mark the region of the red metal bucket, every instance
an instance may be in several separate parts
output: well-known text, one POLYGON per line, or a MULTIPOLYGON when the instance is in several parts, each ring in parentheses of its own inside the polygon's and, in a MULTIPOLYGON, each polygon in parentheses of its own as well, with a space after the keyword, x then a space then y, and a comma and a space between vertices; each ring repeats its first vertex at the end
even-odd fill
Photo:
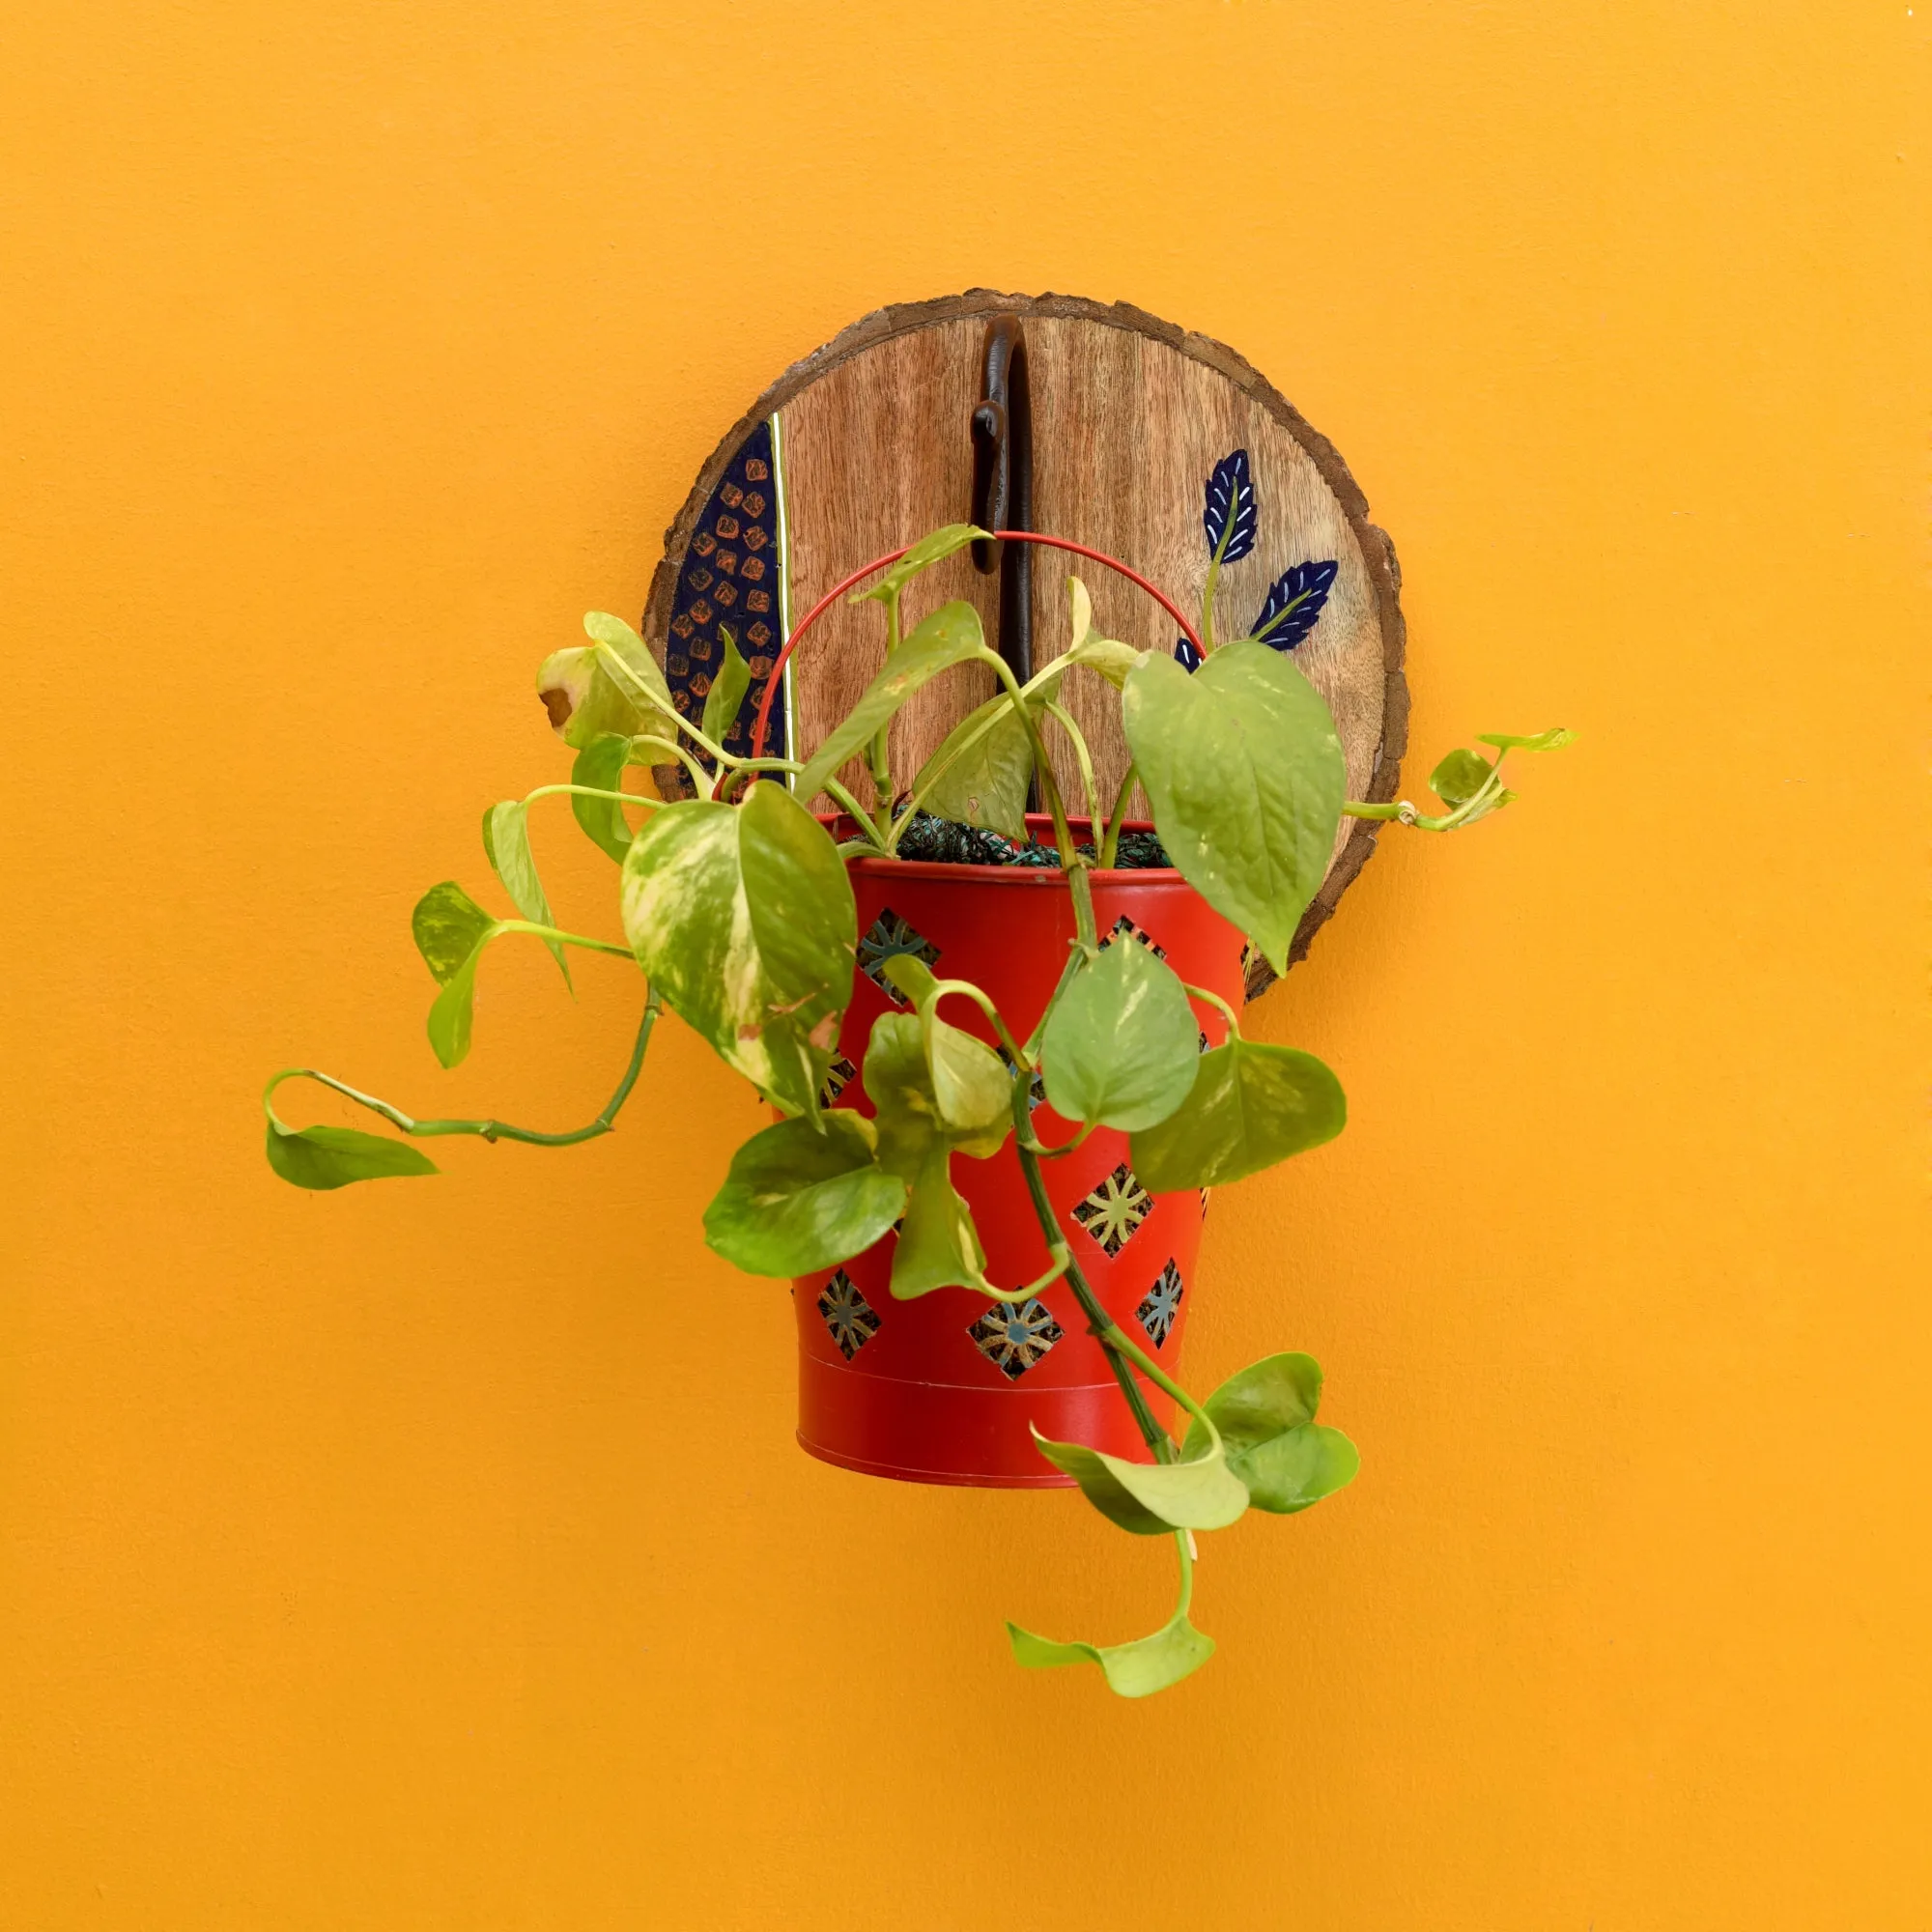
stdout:
MULTIPOLYGON (((1118 1385, 1064 1280, 1017 1309, 959 1288, 898 1302, 889 1291, 893 1235, 838 1268, 794 1282, 800 1346, 800 1443, 812 1455, 845 1467, 904 1480, 985 1487, 1065 1487, 1070 1481, 1039 1457, 1028 1429, 1144 1459, 1146 1454, 1118 1385)), ((862 966, 833 1073, 843 1102, 872 1112, 857 1073, 875 1016, 901 1004, 876 969, 892 952, 921 952, 940 977, 970 979, 988 992, 1019 1038, 1029 1036, 1061 976, 1075 927, 1066 881, 1059 870, 859 859, 852 864, 862 966)), ((1205 1195, 1148 1196, 1132 1175, 1126 1135, 1097 1130, 1074 1154, 1044 1162, 1047 1190, 1086 1277, 1116 1321, 1172 1370, 1192 1298, 1205 1195)), ((1241 935, 1171 869, 1093 873, 1091 881, 1101 943, 1153 946, 1185 981, 1210 989, 1237 1008, 1242 996, 1241 935)), ((955 1156, 952 1179, 974 1212, 994 1282, 1015 1285, 1045 1272, 1046 1247, 1010 1142, 989 1161, 955 1156)), ((947 1020, 995 1044, 992 1030, 969 1001, 947 1003, 947 1020)), ((1052 1147, 1075 1131, 1041 1100, 1035 1116, 1037 1136, 1052 1147)), ((1195 1006, 1207 1045, 1221 1044, 1227 1022, 1211 1007, 1195 1006)))

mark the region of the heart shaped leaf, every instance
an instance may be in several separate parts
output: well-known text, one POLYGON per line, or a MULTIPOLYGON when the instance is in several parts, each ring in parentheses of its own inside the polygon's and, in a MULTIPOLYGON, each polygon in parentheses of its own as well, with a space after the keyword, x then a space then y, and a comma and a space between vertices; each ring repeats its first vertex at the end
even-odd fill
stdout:
MULTIPOLYGON (((1246 1485, 1254 1507, 1276 1514, 1297 1513, 1345 1486, 1359 1470, 1359 1456, 1352 1442, 1339 1431, 1315 1423, 1322 1380, 1319 1366, 1305 1353, 1281 1353, 1248 1366, 1223 1383, 1204 1405, 1222 1435, 1231 1471, 1246 1485)), ((1207 1449, 1208 1433, 1198 1417, 1190 1426, 1181 1454, 1207 1449)))
POLYGON ((754 784, 741 806, 691 799, 660 808, 629 847, 623 869, 621 906, 625 933, 643 971, 674 1011, 784 1112, 816 1118, 818 1092, 835 1054, 840 1019, 851 993, 856 949, 856 914, 845 868, 829 835, 783 785, 754 784))
POLYGON ((756 1134, 734 1153, 725 1180, 704 1213, 705 1239, 714 1250, 748 1272, 783 1278, 810 1274, 859 1254, 885 1234, 905 1208, 906 1182, 879 1168, 874 1157, 877 1136, 870 1121, 842 1107, 821 1114, 818 1130, 807 1120, 784 1120, 756 1134))
POLYGON ((1168 1624, 1148 1636, 1116 1646, 1096 1646, 1077 1641, 1056 1643, 1009 1622, 1007 1626, 1015 1662, 1027 1668, 1049 1668, 1089 1662, 1099 1666, 1110 1689, 1122 1697, 1141 1697, 1173 1686, 1200 1667, 1215 1652, 1214 1640, 1192 1626, 1184 1612, 1178 1611, 1168 1624))
POLYGON ((290 1130, 271 1119, 267 1129, 267 1156, 271 1169, 286 1181, 309 1190, 327 1191, 363 1179, 435 1175, 440 1171, 426 1156, 409 1144, 352 1128, 323 1125, 290 1130))
POLYGON ((461 968, 496 922, 454 881, 444 881, 429 889, 412 910, 412 926, 417 948, 439 984, 445 984, 461 968))
POLYGON ((1199 1071, 1198 1026, 1180 980, 1145 946, 1122 937, 1110 943, 1076 974, 1053 1008, 1042 1043, 1046 1098, 1063 1118, 1126 1131, 1151 1127, 1167 1118, 1185 1100, 1199 1071))
POLYGON ((1439 798, 1454 810, 1477 795, 1492 777, 1493 768, 1490 762, 1474 753, 1464 749, 1459 749, 1448 753, 1431 773, 1428 782, 1439 798))
POLYGON ((1336 1076, 1317 1058, 1298 1050, 1236 1038, 1199 1058, 1196 1079, 1184 1102, 1162 1122, 1132 1135, 1130 1161, 1143 1185, 1154 1193, 1224 1185, 1333 1138, 1346 1124, 1346 1100, 1336 1076))
POLYGON ((1263 644, 1242 641, 1216 650, 1191 677, 1176 659, 1151 653, 1128 673, 1122 701, 1124 731, 1151 804, 1160 839, 1176 867, 1214 908, 1246 932, 1278 974, 1286 970, 1288 951, 1300 918, 1327 871, 1344 797, 1343 755, 1326 703, 1288 658, 1263 644))
POLYGON ((841 766, 867 745, 910 697, 940 673, 984 650, 982 626, 977 611, 968 603, 954 600, 934 612, 905 638, 849 713, 818 748, 794 783, 798 799, 810 800, 841 766))
POLYGON ((1034 1430, 1036 1443, 1043 1457, 1073 1478, 1095 1508, 1131 1534, 1153 1535, 1180 1528, 1207 1530, 1222 1528, 1238 1520, 1248 1507, 1248 1492, 1230 1471, 1221 1451, 1206 1449, 1194 1458, 1170 1463, 1142 1463, 1112 1456, 1083 1444, 1053 1441, 1034 1430))
POLYGON ((942 742, 913 783, 928 811, 952 822, 984 827, 1017 842, 1025 842, 1028 831, 1025 816, 1034 770, 1030 736, 1009 694, 1004 692, 971 712, 942 742))

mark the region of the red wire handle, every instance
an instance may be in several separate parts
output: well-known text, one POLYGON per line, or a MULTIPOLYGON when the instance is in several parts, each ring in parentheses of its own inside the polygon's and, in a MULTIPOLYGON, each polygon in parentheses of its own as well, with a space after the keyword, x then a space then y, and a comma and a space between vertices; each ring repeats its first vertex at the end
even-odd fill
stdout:
MULTIPOLYGON (((752 756, 764 757, 771 705, 791 654, 822 614, 862 580, 902 558, 911 545, 878 557, 848 576, 818 600, 791 635, 777 659, 758 708, 753 736, 752 756)), ((1198 654, 1203 648, 1199 635, 1176 605, 1156 586, 1117 557, 1062 537, 1034 531, 1001 530, 992 533, 1000 540, 1040 544, 1098 561, 1122 575, 1151 596, 1171 616, 1198 654)))

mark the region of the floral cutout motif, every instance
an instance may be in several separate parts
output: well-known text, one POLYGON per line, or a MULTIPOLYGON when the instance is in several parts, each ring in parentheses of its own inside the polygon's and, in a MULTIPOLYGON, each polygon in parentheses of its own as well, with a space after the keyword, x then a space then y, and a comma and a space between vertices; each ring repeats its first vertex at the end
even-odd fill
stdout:
POLYGON ((857 1073, 857 1069, 848 1058, 840 1052, 831 1063, 819 1091, 819 1099, 822 1107, 829 1108, 835 1104, 843 1091, 857 1073))
POLYGON ((1174 1260, 1170 1258, 1153 1285, 1136 1310, 1136 1318, 1156 1347, 1164 1345, 1177 1320, 1184 1290, 1182 1278, 1174 1260))
POLYGON ((1122 915, 1104 939, 1099 940, 1099 949, 1103 950, 1117 939, 1125 938, 1138 942, 1156 958, 1164 961, 1167 955, 1164 949, 1150 934, 1127 916, 1122 915))
POLYGON ((878 1330, 881 1320, 844 1270, 839 1268, 819 1295, 816 1304, 833 1341, 848 1363, 878 1330))
POLYGON ((906 919, 885 907, 858 942, 858 965, 895 1006, 904 1007, 909 1003, 884 973, 887 960, 899 956, 915 956, 931 969, 941 955, 940 949, 922 935, 906 919))
POLYGON ((1152 1200, 1123 1160, 1072 1209, 1075 1218, 1110 1258, 1117 1256, 1139 1229, 1153 1206, 1152 1200))
POLYGON ((1016 1380, 1037 1362, 1064 1337, 1064 1331, 1037 1296, 1019 1304, 1002 1303, 990 1308, 966 1329, 976 1346, 1011 1380, 1016 1380))

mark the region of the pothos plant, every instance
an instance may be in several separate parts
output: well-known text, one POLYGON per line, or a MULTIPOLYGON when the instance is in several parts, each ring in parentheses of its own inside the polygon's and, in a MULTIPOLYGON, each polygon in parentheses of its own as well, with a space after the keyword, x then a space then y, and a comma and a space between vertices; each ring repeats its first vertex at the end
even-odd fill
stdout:
POLYGON ((1096 631, 1084 585, 1070 578, 1067 649, 1023 684, 986 642, 973 606, 952 601, 904 631, 904 595, 922 572, 985 533, 950 526, 912 547, 856 600, 879 605, 887 633, 885 667, 808 760, 735 754, 726 749, 751 675, 730 639, 696 724, 680 713, 654 656, 628 623, 603 612, 585 617, 588 643, 554 653, 537 676, 554 726, 577 754, 570 779, 487 810, 482 843, 516 916, 496 918, 452 880, 432 887, 413 910, 413 937, 439 987, 428 1015, 429 1043, 446 1068, 469 1052, 476 974, 489 948, 509 935, 538 940, 568 978, 572 949, 634 959, 647 981, 642 1016, 623 1077, 596 1119, 573 1132, 540 1133, 494 1120, 420 1119, 311 1067, 280 1071, 266 1090, 268 1161, 284 1179, 310 1189, 438 1171, 412 1141, 465 1135, 556 1148, 611 1133, 667 1004, 781 1117, 741 1146, 703 1218, 707 1243, 749 1272, 785 1278, 832 1268, 896 1230, 889 1286, 897 1298, 956 1287, 1018 1305, 1064 1277, 1098 1342, 1147 1448, 1145 1462, 1038 1436, 1038 1451, 1127 1533, 1171 1538, 1179 1568, 1177 1607, 1152 1634, 1115 1645, 1054 1641, 1009 1624, 1012 1655, 1030 1668, 1092 1662, 1116 1692, 1138 1697, 1179 1682, 1213 1652, 1189 1618, 1199 1533, 1226 1528, 1250 1510, 1294 1514, 1350 1481, 1359 1459, 1347 1436, 1316 1420, 1321 1371, 1300 1352, 1266 1355, 1198 1400, 1121 1329, 1092 1290, 1048 1200, 1042 1166, 1102 1127, 1129 1134, 1133 1169, 1152 1192, 1221 1187, 1333 1137, 1346 1118, 1340 1083, 1313 1055, 1244 1037, 1236 1009, 1138 945, 1100 945, 1090 874, 1114 866, 1131 795, 1144 786, 1167 859, 1278 973, 1348 814, 1448 833, 1505 807, 1504 755, 1567 743, 1568 731, 1482 737, 1493 756, 1458 749, 1431 776, 1441 811, 1346 800, 1343 757, 1327 704, 1282 649, 1307 630, 1334 566, 1301 565, 1275 586, 1250 633, 1218 642, 1214 608, 1220 566, 1253 544, 1253 495, 1242 459, 1217 468, 1205 518, 1211 551, 1197 654, 1141 651, 1096 631), (847 859, 895 856, 909 826, 938 817, 1025 841, 1033 787, 1049 814, 1077 928, 1054 994, 1027 1032, 980 987, 902 954, 884 967, 909 1007, 876 1018, 861 1067, 871 1115, 823 1097, 856 971, 856 915, 847 859), (619 865, 622 944, 560 928, 532 858, 529 810, 565 796, 582 832, 619 865), (971 1210, 953 1184, 954 1160, 991 1158, 1011 1136, 1045 1245, 1045 1272, 1018 1284, 991 1280, 971 1210), (901 785, 887 730, 897 710, 936 677, 967 666, 991 670, 1000 685, 901 785), (1096 796, 1093 757, 1061 692, 1075 674, 1100 679, 1114 693, 1132 763, 1110 802, 1096 796), (302 1077, 384 1117, 405 1141, 333 1125, 290 1126, 274 1111, 276 1090, 302 1077), (1069 745, 1094 842, 1081 845, 1047 751, 1050 733, 1069 745), (695 795, 662 799, 623 789, 628 767, 681 767, 695 795), (1037 1076, 1053 1110, 1079 1128, 1065 1147, 1037 1139, 1029 1100, 1037 1076), (1227 1041, 1202 1053, 1190 998, 1220 1009, 1227 1041), (857 756, 869 767, 874 802, 866 804, 838 776, 857 756), (1188 1418, 1178 1442, 1155 1415, 1150 1386, 1188 1418), (977 1011, 999 1050, 942 1012, 977 1011), (830 825, 807 808, 823 791, 843 810, 830 825))

